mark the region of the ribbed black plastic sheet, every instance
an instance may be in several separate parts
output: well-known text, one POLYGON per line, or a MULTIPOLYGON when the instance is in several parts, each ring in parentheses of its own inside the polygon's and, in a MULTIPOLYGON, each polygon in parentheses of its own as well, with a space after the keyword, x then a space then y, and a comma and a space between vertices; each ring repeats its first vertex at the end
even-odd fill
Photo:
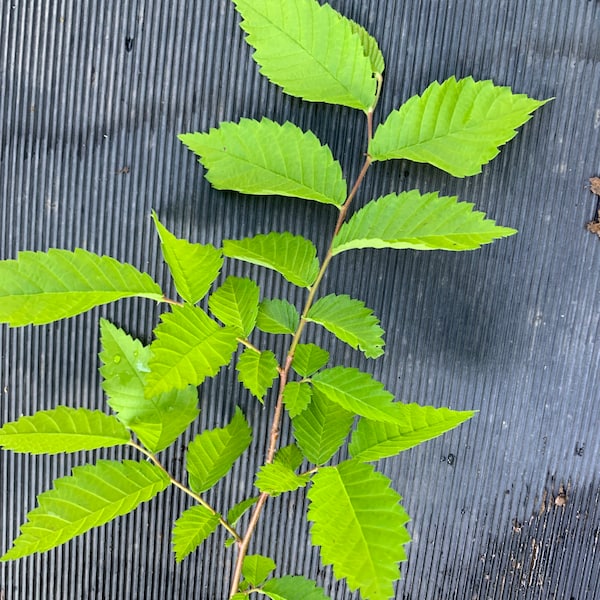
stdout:
MULTIPOLYGON (((371 362, 323 336, 335 360, 369 370, 402 400, 480 411, 469 424, 380 465, 404 498, 412 539, 395 598, 405 600, 485 600, 503 598, 600 599, 600 322, 600 239, 584 227, 596 214, 598 199, 586 187, 591 176, 600 174, 600 1, 589 0, 331 0, 333 6, 368 29, 379 41, 387 63, 378 119, 436 79, 472 75, 539 98, 554 97, 479 176, 458 181, 431 167, 398 161, 373 166, 357 204, 384 193, 414 188, 461 196, 504 225, 516 227, 520 234, 471 253, 360 251, 338 257, 322 291, 351 293, 376 311, 386 331, 386 356, 371 362)), ((5 0, 0 9, 0 258, 14 258, 18 250, 81 247, 131 263, 170 286, 149 215, 152 208, 176 235, 204 243, 278 230, 304 234, 324 249, 336 216, 325 205, 278 198, 250 198, 211 189, 194 157, 176 140, 176 133, 199 130, 242 117, 292 120, 329 144, 350 179, 356 176, 364 149, 364 117, 356 110, 304 103, 286 96, 258 75, 232 3, 225 0, 127 1, 5 0)), ((198 552, 176 565, 170 546, 172 523, 189 502, 171 489, 134 512, 46 554, 0 565, 0 600, 225 599, 233 564, 222 534, 214 535, 198 552)), ((0 424, 57 404, 105 409, 98 376, 98 320, 104 315, 148 342, 160 308, 147 301, 130 299, 54 325, 21 329, 0 328, 0 424)), ((220 377, 203 386, 200 421, 165 455, 166 464, 183 476, 183 447, 201 427, 224 425, 239 402, 255 431, 251 454, 207 498, 223 511, 252 491, 252 474, 261 463, 266 437, 263 408, 243 394, 232 369, 224 369, 220 377)), ((271 500, 250 551, 269 553, 278 563, 278 574, 305 574, 315 578, 335 600, 356 598, 320 564, 307 534, 302 493, 271 500)), ((62 457, 27 456, 0 452, 0 552, 6 551, 39 493, 86 459, 124 456, 119 450, 62 457)), ((232 263, 230 273, 251 273, 259 278, 264 296, 301 300, 276 277, 232 263)))

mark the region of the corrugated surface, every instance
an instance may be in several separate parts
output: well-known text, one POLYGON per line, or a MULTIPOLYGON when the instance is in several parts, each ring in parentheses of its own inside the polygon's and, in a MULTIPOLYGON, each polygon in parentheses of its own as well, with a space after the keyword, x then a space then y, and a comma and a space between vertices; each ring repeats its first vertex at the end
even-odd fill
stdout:
MULTIPOLYGON (((600 499, 599 318, 600 240, 583 227, 594 216, 597 201, 585 187, 589 177, 600 173, 600 3, 594 0, 467 0, 460 1, 332 0, 333 6, 368 28, 379 40, 388 65, 380 116, 435 79, 473 74, 539 98, 555 97, 480 176, 458 182, 430 167, 400 162, 375 165, 363 189, 362 198, 413 187, 462 196, 521 234, 474 253, 459 254, 362 251, 338 258, 324 289, 354 294, 375 309, 387 331, 387 355, 370 362, 338 346, 336 359, 369 369, 403 400, 481 410, 472 423, 382 465, 406 500, 413 539, 396 598, 408 600, 527 598, 591 600, 600 597, 600 499)), ((334 217, 326 206, 280 199, 247 199, 211 190, 195 160, 174 137, 179 131, 200 130, 240 116, 291 119, 329 143, 350 177, 357 174, 364 137, 362 116, 346 109, 305 104, 286 97, 260 77, 239 31, 232 4, 224 0, 89 2, 6 0, 0 8, 0 258, 13 258, 18 250, 79 246, 134 263, 168 285, 149 217, 152 207, 176 234, 205 242, 286 228, 324 243, 334 217)), ((170 552, 170 525, 188 502, 171 489, 138 511, 50 553, 0 566, 1 600, 224 598, 232 565, 219 533, 196 554, 177 566, 170 552)), ((103 407, 97 371, 98 316, 105 315, 147 340, 158 309, 144 301, 128 301, 52 326, 14 330, 0 328, 0 423, 58 404, 103 407)), ((352 597, 310 549, 303 513, 305 502, 302 495, 272 500, 251 551, 271 551, 282 573, 311 574, 336 599, 352 597), (282 520, 290 527, 285 535, 277 526, 282 520)), ((37 494, 88 456, 28 457, 0 453, 0 552, 7 549, 37 494)), ((202 415, 197 427, 222 425, 230 416, 241 388, 230 370, 219 381, 203 387, 202 415)), ((210 501, 225 509, 251 491, 251 476, 260 460, 236 466, 233 478, 209 494, 210 501)), ((261 454, 266 443, 262 409, 243 396, 239 400, 255 429, 254 449, 261 454)), ((258 270, 265 296, 294 295, 279 280, 258 270)), ((167 451, 165 461, 181 474, 182 446, 167 451)))

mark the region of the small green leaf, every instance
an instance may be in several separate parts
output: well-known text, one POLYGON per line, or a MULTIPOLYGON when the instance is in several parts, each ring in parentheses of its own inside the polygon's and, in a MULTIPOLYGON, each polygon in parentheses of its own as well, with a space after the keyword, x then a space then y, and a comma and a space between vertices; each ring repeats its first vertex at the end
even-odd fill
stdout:
POLYGON ((315 281, 319 271, 319 265, 314 244, 306 238, 286 232, 280 233, 272 232, 266 235, 262 234, 253 237, 240 240, 225 240, 223 244, 223 251, 226 256, 275 270, 293 284, 302 287, 310 287, 315 281))
POLYGON ((295 474, 293 470, 284 464, 275 462, 261 466, 257 474, 255 485, 262 493, 267 493, 272 496, 277 496, 285 492, 293 491, 299 488, 306 486, 310 479, 310 474, 299 475, 295 474))
POLYGON ((318 587, 314 581, 305 578, 301 576, 286 576, 279 578, 274 578, 267 581, 262 588, 261 592, 272 600, 330 600, 322 588, 318 587))
POLYGON ((473 210, 473 203, 458 202, 456 197, 439 197, 436 192, 421 195, 417 189, 398 194, 390 194, 368 204, 352 216, 350 220, 344 224, 333 242, 333 255, 350 249, 371 248, 382 248, 459 251, 476 249, 497 239, 515 234, 517 230, 495 225, 494 220, 486 219, 484 213, 473 210))
POLYGON ((311 401, 312 391, 310 384, 307 382, 287 382, 283 394, 283 400, 290 417, 295 417, 305 410, 311 401))
POLYGON ((149 347, 153 354, 149 364, 151 370, 147 377, 147 386, 145 392, 148 397, 173 389, 182 389, 190 385, 198 386, 208 377, 216 375, 221 367, 229 363, 238 343, 236 331, 229 328, 222 328, 198 307, 187 304, 183 306, 173 306, 173 313, 162 313, 161 322, 155 329, 156 338, 149 347))
POLYGON ((347 20, 351 27, 353 32, 359 36, 363 48, 364 54, 370 60, 372 72, 381 75, 383 72, 385 67, 384 58, 379 47, 377 40, 368 33, 362 26, 355 22, 344 17, 345 20, 347 20))
POLYGON ((249 582, 251 586, 256 587, 260 586, 269 575, 273 572, 276 567, 275 563, 271 558, 260 555, 248 555, 243 559, 242 570, 243 577, 249 582))
POLYGON ((176 557, 176 562, 180 562, 192 552, 216 530, 219 524, 219 514, 211 512, 209 509, 201 505, 195 505, 184 511, 174 524, 172 543, 174 552, 176 557))
POLYGON ((329 360, 329 353, 315 344, 310 343, 308 344, 298 344, 295 351, 292 367, 301 377, 309 377, 326 365, 329 360))
POLYGON ((254 327, 257 319, 260 291, 258 285, 251 279, 229 276, 221 286, 209 298, 209 309, 215 316, 225 324, 236 330, 246 339, 254 327))
POLYGON ((393 111, 382 125, 378 127, 369 147, 369 154, 374 161, 394 159, 404 159, 431 164, 457 177, 471 176, 481 172, 481 167, 493 159, 499 152, 499 147, 516 136, 516 129, 530 119, 533 112, 547 102, 530 99, 524 94, 513 94, 509 87, 495 86, 492 81, 475 81, 470 77, 458 80, 452 77, 442 83, 433 82, 422 95, 410 98, 399 110, 393 111))
POLYGON ((273 384, 279 373, 279 364, 274 354, 270 350, 266 350, 259 353, 249 348, 245 348, 240 356, 236 367, 238 374, 239 381, 262 403, 264 403, 264 397, 273 384))
POLYGON ((245 512, 255 504, 258 500, 260 496, 255 496, 243 500, 232 507, 229 511, 227 515, 227 521, 230 525, 234 527, 245 512))
POLYGON ((179 139, 191 150, 200 157, 200 161, 207 170, 206 178, 217 189, 226 189, 254 195, 277 195, 311 200, 341 206, 346 198, 347 189, 339 163, 335 161, 328 147, 322 145, 311 131, 305 132, 288 121, 281 125, 264 117, 260 122, 243 118, 238 124, 226 122, 206 133, 193 133, 180 135, 179 139))
POLYGON ((285 300, 279 299, 264 299, 259 306, 257 321, 257 327, 264 332, 278 334, 293 334, 296 330, 299 324, 300 317, 298 311, 292 304, 285 300))
POLYGON ((359 590, 362 597, 374 600, 386 600, 394 595, 393 583, 400 577, 398 563, 407 559, 403 545, 411 540, 405 526, 409 518, 400 504, 401 497, 390 487, 390 481, 383 475, 374 471, 371 466, 354 461, 345 461, 334 467, 326 467, 319 470, 314 477, 308 495, 310 502, 308 518, 312 523, 311 534, 313 544, 319 546, 323 565, 333 565, 334 576, 339 579, 346 578, 351 591, 359 590))
POLYGON ((17 260, 0 260, 0 322, 8 323, 13 327, 31 324, 39 325, 74 316, 97 306, 132 296, 144 297, 159 302, 164 298, 161 289, 147 274, 142 273, 132 266, 106 256, 100 256, 78 248, 74 251, 51 249, 47 252, 19 252, 17 260))
POLYGON ((320 324, 340 339, 356 349, 362 350, 367 358, 377 358, 384 353, 383 349, 384 341, 382 337, 385 332, 379 325, 379 321, 371 309, 367 308, 362 301, 354 299, 347 295, 339 295, 331 294, 316 301, 307 314, 306 320, 320 324))
POLYGON ((25 452, 33 454, 72 452, 102 448, 126 444, 130 441, 130 435, 122 424, 114 417, 103 413, 82 408, 77 409, 64 406, 59 406, 51 410, 39 411, 31 416, 24 416, 14 422, 6 423, 0 430, 0 447, 17 452, 25 452))
POLYGON ((235 462, 248 447, 252 440, 252 432, 240 409, 238 406, 231 421, 226 427, 205 431, 195 437, 188 447, 187 460, 187 467, 190 487, 197 493, 201 493, 209 489, 225 476, 235 462))
POLYGON ((361 39, 350 22, 326 4, 322 6, 314 0, 280 0, 274 4, 271 0, 234 0, 237 9, 243 18, 241 25, 248 35, 247 42, 256 49, 253 58, 261 66, 260 72, 287 93, 309 101, 333 103, 365 110, 369 109, 375 100, 375 81, 372 77, 372 68, 361 39))
POLYGON ((242 593, 235 593, 231 598, 231 600, 247 600, 248 598, 248 594, 242 593))
POLYGON ((296 444, 291 444, 281 448, 275 453, 274 462, 287 467, 294 471, 299 468, 305 458, 296 444))
POLYGON ((135 509, 141 503, 147 501, 169 486, 169 477, 159 468, 148 462, 99 460, 97 464, 74 467, 72 476, 60 478, 54 481, 54 489, 38 495, 38 506, 27 514, 28 521, 21 526, 21 535, 14 541, 14 545, 4 556, 0 557, 0 561, 14 560, 37 552, 45 552, 93 528, 104 524, 135 509))
POLYGON ((456 411, 445 408, 437 409, 433 407, 398 403, 405 416, 403 424, 379 422, 361 418, 356 429, 353 433, 349 449, 351 456, 363 462, 375 461, 387 457, 393 456, 403 451, 440 435, 469 419, 474 415, 476 411, 456 411))

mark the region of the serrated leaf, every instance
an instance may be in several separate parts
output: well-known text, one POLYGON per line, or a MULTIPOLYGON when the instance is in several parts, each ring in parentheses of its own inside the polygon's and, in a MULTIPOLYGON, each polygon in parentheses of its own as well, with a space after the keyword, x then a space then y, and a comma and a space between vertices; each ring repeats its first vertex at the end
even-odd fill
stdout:
POLYGON ((379 321, 371 309, 367 308, 362 301, 354 299, 347 295, 330 294, 316 301, 307 314, 306 320, 320 324, 337 337, 355 349, 360 349, 369 358, 375 358, 380 356, 384 353, 383 349, 384 341, 382 336, 385 332, 379 325, 379 321))
POLYGON ((233 0, 243 19, 241 25, 248 35, 247 42, 256 49, 253 58, 260 66, 261 73, 274 83, 282 87, 285 93, 311 101, 334 103, 367 111, 375 101, 375 82, 372 76, 371 61, 367 57, 360 37, 349 22, 327 4, 321 6, 314 0, 282 0, 275 2, 268 0, 233 0))
POLYGON ((326 467, 319 470, 314 477, 308 495, 310 502, 307 518, 312 522, 311 535, 313 544, 319 546, 323 565, 333 565, 334 576, 339 579, 346 578, 349 588, 353 591, 359 589, 362 597, 372 600, 387 600, 394 595, 393 583, 400 577, 398 563, 407 559, 403 545, 411 540, 405 526, 409 518, 400 504, 401 498, 390 486, 390 481, 383 475, 374 471, 371 466, 355 461, 345 461, 334 467, 326 467))
POLYGON ((292 367, 301 377, 309 377, 324 366, 329 361, 329 352, 312 343, 307 344, 298 344, 295 351, 292 367))
POLYGON ((195 505, 184 511, 174 524, 172 541, 176 562, 180 562, 192 552, 216 530, 219 524, 219 514, 211 512, 209 509, 201 505, 195 505))
POLYGON ((361 461, 374 461, 387 457, 393 456, 403 451, 440 435, 469 419, 474 415, 476 411, 457 411, 446 408, 436 408, 429 406, 422 406, 415 404, 398 404, 405 416, 404 422, 400 424, 371 421, 370 419, 361 418, 349 444, 349 451, 351 456, 361 461))
POLYGON ((494 220, 486 219, 484 213, 473 210, 473 203, 458 202, 456 197, 439 197, 437 192, 422 194, 416 189, 398 194, 391 194, 370 202, 343 225, 333 242, 333 255, 350 249, 371 248, 382 248, 459 251, 475 249, 494 240, 515 234, 517 230, 495 225, 494 220))
POLYGON ((274 462, 287 467, 294 471, 299 468, 305 458, 296 444, 290 444, 290 445, 280 448, 276 453, 274 457, 274 462))
POLYGON ((492 81, 475 81, 470 77, 458 80, 453 76, 442 83, 433 82, 421 96, 413 96, 399 109, 392 112, 376 131, 369 148, 369 154, 374 161, 394 159, 404 159, 431 164, 457 177, 471 176, 481 172, 481 167, 493 159, 499 152, 499 147, 516 136, 516 129, 530 119, 532 113, 546 102, 532 99, 523 94, 513 94, 509 87, 495 86, 492 81))
POLYGON ((257 321, 257 327, 264 332, 278 334, 293 334, 296 330, 299 324, 300 316, 297 310, 292 304, 285 300, 279 299, 264 299, 259 306, 257 321))
POLYGON ((197 493, 201 493, 209 489, 228 473, 235 462, 248 447, 252 440, 252 432, 241 410, 237 406, 235 413, 230 423, 225 427, 204 431, 195 437, 188 447, 187 460, 187 467, 190 487, 197 493))
POLYGON ((200 157, 200 161, 207 170, 206 179, 217 189, 232 190, 247 194, 260 195, 275 195, 307 199, 340 207, 346 199, 347 188, 339 163, 334 159, 328 146, 323 146, 312 131, 304 132, 290 121, 281 125, 264 117, 260 122, 244 118, 238 123, 225 122, 205 133, 182 134, 178 137, 190 150, 200 157))
POLYGON ((260 555, 248 555, 243 559, 242 570, 243 577, 249 582, 251 586, 256 587, 263 583, 266 578, 273 572, 276 567, 275 563, 271 558, 260 555))
POLYGON ((31 324, 39 325, 74 316, 97 306, 132 296, 144 297, 159 302, 163 299, 162 291, 149 275, 140 272, 133 266, 106 256, 100 256, 81 249, 73 251, 51 249, 47 252, 20 252, 16 260, 0 260, 0 322, 4 322, 13 327, 31 324))
POLYGON ((261 592, 272 600, 330 600, 322 588, 318 587, 314 581, 305 578, 301 576, 286 576, 279 578, 274 578, 267 581, 262 588, 261 592))
POLYGON ((232 507, 229 511, 227 515, 227 521, 230 525, 234 527, 245 512, 255 504, 258 500, 260 496, 255 496, 243 500, 232 507))
POLYGON ((45 552, 93 528, 104 524, 119 516, 132 511, 141 503, 149 500, 170 485, 169 477, 160 469, 149 462, 99 460, 97 464, 74 467, 71 476, 60 478, 54 481, 54 489, 38 495, 38 506, 27 514, 28 521, 21 526, 21 534, 14 542, 13 546, 4 556, 0 557, 0 561, 14 560, 37 552, 45 552))
POLYGON ((281 233, 272 232, 240 240, 224 240, 223 245, 223 251, 226 256, 248 262, 277 271, 286 279, 297 286, 309 288, 315 281, 319 271, 319 262, 316 256, 316 249, 313 243, 304 237, 286 232, 281 233))
POLYGON ((117 413, 117 418, 127 427, 134 431, 144 446, 153 452, 159 452, 175 441, 198 415, 198 392, 195 387, 189 386, 183 389, 164 392, 149 398, 145 396, 146 377, 150 370, 149 364, 151 353, 149 347, 145 346, 105 319, 101 319, 100 324, 102 350, 99 357, 103 363, 100 372, 103 378, 102 386, 107 396, 108 405, 117 413))
POLYGON ((354 414, 344 409, 338 404, 332 401, 315 389, 310 403, 304 411, 292 418, 294 436, 298 445, 308 460, 317 465, 325 464, 340 448, 348 436, 354 420, 354 414))
POLYGON ((255 325, 257 317, 260 291, 258 285, 251 279, 229 276, 225 281, 209 298, 209 309, 220 321, 236 330, 245 338, 250 334, 255 325))
POLYGON ((267 493, 272 496, 277 496, 285 492, 293 491, 305 486, 311 478, 310 474, 298 475, 289 467, 285 464, 275 462, 261 466, 257 474, 255 485, 262 493, 267 493))
POLYGON ((259 353, 254 350, 249 348, 245 348, 238 360, 236 367, 239 381, 262 403, 267 392, 272 386, 274 380, 279 376, 279 364, 273 352, 266 350, 259 353))
POLYGON ((178 293, 186 301, 194 304, 207 294, 211 285, 219 275, 223 263, 222 252, 210 244, 204 245, 177 238, 162 225, 154 211, 152 211, 152 216, 161 241, 161 246, 164 259, 168 266, 178 293))
POLYGON ((33 454, 52 454, 104 448, 125 444, 130 441, 130 436, 125 427, 114 417, 96 410, 92 411, 84 408, 75 408, 59 406, 54 409, 39 411, 31 416, 23 416, 14 422, 5 423, 0 429, 0 447, 17 452, 25 452, 33 454))
POLYGON ((161 314, 161 322, 154 330, 156 338, 150 346, 152 357, 149 362, 150 370, 146 378, 147 384, 145 392, 148 397, 173 389, 182 389, 190 385, 198 386, 208 377, 216 375, 221 367, 229 363, 231 356, 237 347, 237 332, 229 328, 222 328, 202 310, 195 306, 187 304, 183 306, 173 306, 173 312, 161 314))
POLYGON ((291 418, 295 417, 305 410, 311 401, 312 394, 312 390, 308 382, 287 382, 283 394, 283 402, 291 418))
POLYGON ((377 41, 374 37, 370 35, 364 27, 353 21, 345 17, 343 18, 349 22, 353 32, 359 36, 365 56, 370 60, 372 72, 381 75, 385 68, 385 62, 377 41))

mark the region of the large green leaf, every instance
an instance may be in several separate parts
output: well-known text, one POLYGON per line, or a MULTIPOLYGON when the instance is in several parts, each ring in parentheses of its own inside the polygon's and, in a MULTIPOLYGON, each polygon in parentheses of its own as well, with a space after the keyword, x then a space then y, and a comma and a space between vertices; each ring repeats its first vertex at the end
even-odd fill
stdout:
POLYGON ((285 300, 281 299, 264 299, 259 306, 257 321, 257 327, 261 330, 268 333, 283 334, 293 334, 296 330, 299 324, 300 316, 297 310, 292 304, 285 300))
POLYGON ((400 452, 436 437, 466 421, 474 415, 476 411, 457 411, 446 408, 436 408, 429 406, 422 406, 415 404, 397 404, 406 417, 402 424, 379 422, 361 418, 356 429, 353 433, 349 449, 351 456, 362 461, 374 461, 387 457, 396 455, 400 452))
POLYGON ((409 518, 400 504, 401 497, 390 487, 390 481, 383 475, 374 471, 371 466, 354 461, 346 461, 334 467, 323 467, 314 477, 308 495, 310 502, 308 518, 312 523, 311 534, 313 544, 321 547, 320 552, 323 565, 333 565, 334 575, 340 579, 345 577, 351 590, 360 589, 361 597, 371 600, 387 600, 394 595, 393 583, 400 577, 398 563, 407 559, 403 545, 411 540, 405 526, 409 518))
POLYGON ((114 417, 103 413, 82 408, 77 409, 59 405, 55 409, 40 411, 31 416, 23 416, 16 421, 7 423, 0 429, 0 447, 17 452, 26 452, 31 454, 72 452, 102 448, 125 444, 129 442, 130 436, 124 426, 114 417))
POLYGON ((258 285, 251 279, 229 276, 221 286, 209 298, 209 308, 212 313, 225 324, 236 330, 246 339, 255 325, 257 317, 260 291, 258 285))
POLYGON ((297 373, 303 377, 309 377, 324 366, 329 360, 329 352, 312 343, 307 344, 297 344, 295 352, 292 367, 297 373))
POLYGON ((216 530, 220 522, 218 513, 213 513, 207 508, 201 505, 195 505, 184 511, 174 524, 172 540, 174 553, 176 558, 176 562, 180 562, 192 552, 216 530))
POLYGON ((260 122, 244 118, 238 124, 226 122, 206 133, 192 133, 180 135, 179 139, 191 150, 200 157, 200 161, 207 170, 206 178, 217 189, 235 190, 242 193, 258 195, 276 195, 301 198, 341 206, 345 200, 347 188, 339 163, 335 161, 328 147, 322 145, 312 131, 305 132, 288 121, 281 125, 264 117, 260 122))
POLYGON ((354 299, 347 295, 331 294, 317 300, 308 312, 306 320, 320 324, 353 348, 362 350, 368 358, 375 358, 382 355, 384 342, 383 337, 384 331, 379 325, 379 321, 371 309, 367 308, 362 301, 354 299))
POLYGON ((373 160, 404 159, 431 164, 457 177, 471 176, 481 172, 481 167, 499 154, 499 147, 516 136, 516 129, 530 119, 532 113, 546 102, 532 99, 522 94, 515 94, 507 87, 495 86, 492 81, 475 81, 470 77, 458 80, 453 77, 441 83, 433 82, 421 96, 413 96, 399 109, 392 112, 376 131, 369 148, 369 153, 373 160))
POLYGON ((99 256, 78 248, 74 252, 51 248, 47 253, 30 251, 20 252, 17 259, 0 261, 0 322, 6 322, 11 326, 38 325, 74 316, 97 306, 128 297, 139 296, 161 302, 163 295, 160 287, 146 274, 129 265, 106 256, 99 256))
POLYGON ((226 256, 248 262, 275 270, 292 283, 301 287, 310 287, 315 281, 319 271, 319 262, 316 256, 316 249, 313 243, 304 237, 285 232, 281 233, 272 232, 240 240, 225 240, 223 244, 223 251, 226 256))
POLYGON ((54 489, 38 495, 38 506, 27 514, 28 521, 21 526, 21 535, 14 541, 14 545, 0 560, 4 561, 16 559, 38 552, 43 552, 60 545, 94 527, 102 525, 133 510, 141 503, 149 500, 169 485, 170 481, 165 472, 149 462, 124 461, 120 462, 101 460, 96 464, 75 467, 71 476, 60 478, 54 481, 54 489))
POLYGON ((272 600, 330 600, 322 588, 318 587, 314 581, 307 579, 302 576, 286 576, 279 578, 274 578, 267 581, 262 588, 261 592, 272 600))
POLYGON ((145 394, 146 378, 150 370, 149 363, 151 356, 150 348, 146 346, 103 318, 100 323, 102 350, 99 356, 104 365, 99 370, 103 377, 102 386, 108 397, 108 404, 117 414, 118 419, 134 432, 145 446, 153 452, 161 451, 175 441, 179 436, 199 414, 197 388, 192 385, 180 390, 171 390, 147 398, 145 394))
POLYGON ((154 210, 152 216, 161 241, 162 251, 165 261, 168 265, 179 295, 185 300, 193 304, 197 302, 207 294, 213 281, 218 277, 223 263, 222 252, 210 244, 206 245, 191 243, 184 239, 178 239, 161 224, 154 210))
POLYGON ((300 382, 288 381, 283 392, 283 400, 290 417, 294 417, 304 411, 311 401, 312 393, 312 388, 308 382, 300 382))
POLYGON ((190 304, 182 306, 173 306, 173 313, 162 313, 161 322, 155 329, 156 338, 150 346, 153 355, 149 363, 151 371, 147 376, 146 396, 150 397, 159 393, 173 389, 182 389, 190 385, 200 385, 205 378, 215 376, 220 368, 228 363, 238 344, 236 330, 229 328, 222 328, 201 309, 190 304))
POLYGON ((254 350, 246 347, 238 360, 236 367, 240 382, 262 403, 267 392, 273 384, 273 382, 279 373, 279 365, 274 353, 269 350, 265 350, 259 353, 254 350))
POLYGON ((231 468, 233 464, 249 446, 252 440, 252 432, 246 421, 241 410, 237 407, 231 422, 225 427, 204 431, 195 437, 188 447, 187 460, 187 469, 189 476, 190 487, 197 493, 205 492, 221 479, 231 468))
POLYGON ((326 102, 366 110, 374 104, 376 86, 372 74, 371 61, 367 55, 360 36, 350 22, 326 4, 322 6, 314 0, 233 0, 243 19, 241 26, 248 33, 247 42, 255 48, 254 59, 260 66, 261 73, 287 93, 309 101, 326 102))
POLYGON ((472 210, 473 204, 457 201, 457 197, 439 197, 437 192, 422 194, 416 189, 398 194, 391 194, 370 202, 343 225, 340 231, 333 241, 333 253, 338 254, 349 249, 372 248, 386 248, 424 250, 441 250, 458 251, 475 249, 496 239, 513 235, 517 230, 495 225, 494 220, 486 219, 484 213, 472 210))
POLYGON ((276 568, 276 564, 271 558, 260 555, 248 555, 243 559, 242 574, 245 580, 253 587, 259 586, 269 575, 276 568))

